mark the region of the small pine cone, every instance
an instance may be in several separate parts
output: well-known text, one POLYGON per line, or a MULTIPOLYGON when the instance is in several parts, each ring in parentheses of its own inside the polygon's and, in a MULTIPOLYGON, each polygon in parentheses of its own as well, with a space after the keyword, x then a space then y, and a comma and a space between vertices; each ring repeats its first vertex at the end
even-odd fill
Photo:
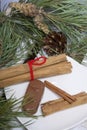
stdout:
POLYGON ((43 24, 44 19, 42 15, 40 14, 38 14, 34 19, 34 21, 38 28, 44 32, 46 34, 50 33, 49 32, 48 26, 44 23, 43 24))
POLYGON ((63 53, 64 53, 66 48, 67 40, 66 36, 61 32, 52 32, 48 34, 44 39, 44 44, 43 48, 44 50, 49 56, 52 55, 63 53))
POLYGON ((15 2, 11 2, 10 5, 11 8, 14 8, 22 13, 26 16, 35 17, 38 13, 39 12, 37 8, 34 4, 30 3, 25 3, 15 2))

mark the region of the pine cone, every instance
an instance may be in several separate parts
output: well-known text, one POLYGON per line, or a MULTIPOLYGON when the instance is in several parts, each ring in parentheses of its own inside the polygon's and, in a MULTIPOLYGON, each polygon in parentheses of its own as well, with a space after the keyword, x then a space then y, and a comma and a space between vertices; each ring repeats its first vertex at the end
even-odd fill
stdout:
POLYGON ((14 8, 22 13, 26 16, 34 17, 35 16, 38 14, 38 10, 36 6, 34 4, 30 3, 23 3, 15 2, 11 2, 10 5, 11 8, 14 8))
POLYGON ((52 55, 63 53, 64 53, 66 48, 67 40, 66 36, 61 32, 52 32, 48 34, 44 39, 44 44, 43 48, 44 50, 49 56, 52 55))
POLYGON ((37 14, 39 15, 35 16, 34 21, 38 28, 44 32, 44 33, 48 34, 49 32, 48 26, 44 23, 43 24, 44 19, 42 15, 43 14, 37 14))
POLYGON ((48 26, 43 22, 44 20, 42 13, 43 14, 42 12, 44 12, 42 8, 38 9, 34 4, 30 3, 24 3, 16 2, 12 2, 11 4, 10 2, 10 7, 13 8, 14 8, 22 13, 26 16, 34 17, 34 21, 36 25, 38 28, 39 29, 43 31, 44 33, 48 34, 49 32, 48 26))

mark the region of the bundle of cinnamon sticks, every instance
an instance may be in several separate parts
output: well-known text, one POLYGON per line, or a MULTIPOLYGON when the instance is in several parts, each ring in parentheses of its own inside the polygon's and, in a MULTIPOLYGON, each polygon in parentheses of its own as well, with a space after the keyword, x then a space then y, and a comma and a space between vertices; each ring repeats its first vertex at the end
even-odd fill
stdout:
POLYGON ((28 63, 22 64, 21 64, 14 66, 3 69, 0 70, 0 88, 3 88, 11 85, 20 83, 31 80, 31 71, 32 71, 34 78, 35 79, 48 77, 58 75, 70 73, 72 71, 72 67, 71 62, 67 61, 67 56, 64 54, 59 54, 61 55, 53 56, 49 57, 44 60, 47 60, 43 62, 44 58, 43 57, 38 60, 34 60, 36 61, 32 60, 35 62, 34 65, 32 61, 29 61, 31 66, 30 67, 28 63))

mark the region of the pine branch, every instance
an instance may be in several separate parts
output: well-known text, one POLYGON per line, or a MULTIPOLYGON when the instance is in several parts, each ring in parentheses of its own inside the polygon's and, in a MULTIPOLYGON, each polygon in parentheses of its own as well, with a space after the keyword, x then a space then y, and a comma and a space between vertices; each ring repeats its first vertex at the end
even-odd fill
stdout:
POLYGON ((10 99, 5 99, 5 97, 0 97, 0 129, 5 130, 5 129, 8 130, 11 128, 23 127, 21 126, 23 125, 19 124, 17 122, 16 117, 29 117, 30 118, 29 121, 28 121, 23 124, 24 126, 31 125, 29 124, 33 123, 33 119, 35 119, 38 117, 36 116, 30 115, 24 112, 20 111, 19 112, 19 108, 21 108, 19 104, 22 102, 22 98, 18 99, 16 99, 12 97, 8 98, 10 99))
POLYGON ((79 36, 80 37, 82 32, 86 32, 87 30, 87 6, 86 6, 82 4, 72 2, 72 4, 69 0, 70 3, 69 4, 67 0, 66 4, 59 4, 55 5, 55 1, 52 7, 51 8, 52 10, 46 14, 45 15, 49 21, 51 21, 52 24, 59 30, 65 33, 67 37, 71 40, 71 42, 76 39, 77 41, 79 36))
MULTIPOLYGON (((0 20, 1 18, 0 25, 0 67, 9 66, 13 64, 18 63, 18 61, 23 61, 27 58, 34 56, 42 49, 44 42, 43 44, 43 39, 46 35, 46 33, 42 31, 44 30, 39 29, 34 20, 34 17, 26 16, 22 13, 19 11, 15 9, 13 9, 10 14, 11 15, 7 16, 2 12, 0 12, 0 20)), ((43 23, 48 26, 50 32, 56 30, 56 31, 60 31, 64 33, 66 35, 68 43, 70 43, 70 46, 67 47, 70 51, 67 50, 66 54, 67 52, 70 56, 71 55, 70 52, 74 53, 73 45, 74 47, 78 42, 78 48, 80 47, 80 41, 82 41, 83 37, 82 39, 83 31, 86 36, 87 28, 87 2, 85 2, 85 4, 80 3, 75 0, 42 0, 20 0, 21 3, 31 3, 35 4, 38 10, 41 11, 41 15, 43 16, 43 23), (72 44, 72 48, 71 46, 72 44)), ((78 55, 78 49, 77 50, 76 55, 79 59, 80 62, 82 60, 82 56, 81 59, 78 55)), ((85 53, 83 49, 82 50, 82 54, 85 55, 84 53, 85 53)), ((71 56, 74 58, 74 55, 71 56)), ((39 25, 41 21, 42 22, 41 20, 39 23, 39 25)))
POLYGON ((83 59, 87 52, 87 38, 85 37, 83 37, 81 41, 72 43, 73 44, 68 44, 66 53, 68 53, 66 54, 73 58, 80 63, 81 63, 83 59))
POLYGON ((2 42, 2 53, 0 59, 0 67, 3 67, 5 64, 5 66, 9 66, 16 63, 21 60, 22 60, 22 61, 28 57, 28 58, 32 56, 32 52, 33 52, 35 56, 36 55, 40 49, 41 47, 42 41, 41 43, 42 35, 43 33, 38 30, 37 29, 33 23, 32 20, 29 19, 25 17, 20 15, 21 14, 17 14, 17 16, 13 16, 9 18, 7 17, 6 16, 6 20, 2 25, 0 29, 0 38, 2 42), (32 44, 33 43, 35 44, 32 44))

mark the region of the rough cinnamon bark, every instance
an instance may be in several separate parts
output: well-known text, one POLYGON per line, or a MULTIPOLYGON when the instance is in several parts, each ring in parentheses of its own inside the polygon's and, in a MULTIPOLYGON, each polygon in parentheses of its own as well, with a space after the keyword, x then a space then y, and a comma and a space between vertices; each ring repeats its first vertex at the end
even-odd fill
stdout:
POLYGON ((30 83, 26 91, 23 102, 25 102, 26 100, 26 102, 23 106, 23 110, 29 112, 31 114, 32 114, 36 113, 40 103, 44 90, 44 86, 45 87, 43 82, 42 82, 39 80, 33 80, 31 81, 30 82, 30 83))

